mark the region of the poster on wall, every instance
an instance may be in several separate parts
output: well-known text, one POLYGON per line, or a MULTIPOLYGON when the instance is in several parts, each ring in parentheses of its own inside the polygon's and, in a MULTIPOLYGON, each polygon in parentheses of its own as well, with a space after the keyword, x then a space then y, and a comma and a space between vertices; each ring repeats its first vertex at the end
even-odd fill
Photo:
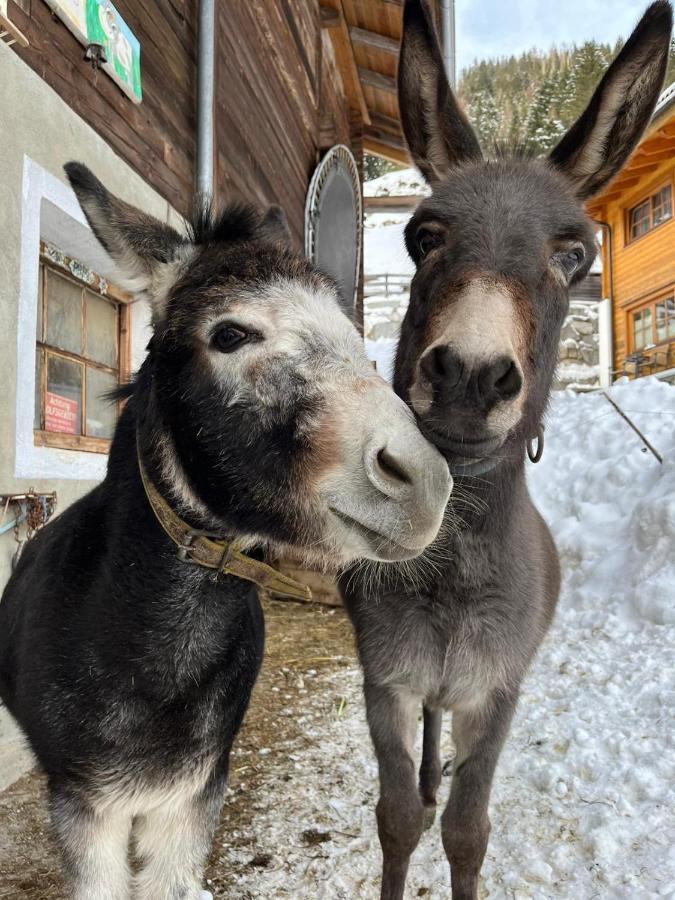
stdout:
POLYGON ((140 43, 109 0, 46 0, 47 4, 84 46, 100 45, 103 54, 101 67, 136 104, 142 101, 140 60, 140 43))
POLYGON ((45 430, 51 432, 67 433, 74 434, 78 433, 78 417, 79 413, 77 400, 61 396, 47 390, 45 400, 45 430))

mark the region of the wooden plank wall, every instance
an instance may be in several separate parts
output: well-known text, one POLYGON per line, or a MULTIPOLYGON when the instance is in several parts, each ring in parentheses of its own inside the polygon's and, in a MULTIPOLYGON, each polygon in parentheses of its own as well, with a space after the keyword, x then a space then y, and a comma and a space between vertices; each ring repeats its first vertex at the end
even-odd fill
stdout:
POLYGON ((10 0, 10 17, 29 39, 30 46, 24 49, 15 47, 17 53, 151 185, 184 215, 189 210, 194 176, 195 142, 194 98, 196 89, 195 36, 197 0, 151 0, 141 3, 130 0, 116 0, 116 7, 141 43, 141 59, 143 102, 138 106, 132 103, 105 73, 96 73, 84 58, 84 49, 63 23, 53 16, 43 0, 21 0, 20 6, 10 0))
POLYGON ((251 0, 245 3, 223 3, 218 6, 218 46, 216 99, 217 181, 221 197, 250 200, 262 207, 277 202, 285 209, 296 241, 301 246, 303 241, 305 195, 311 174, 318 159, 319 134, 320 48, 321 35, 318 4, 304 0, 251 0))
MULTIPOLYGON (((285 208, 298 247, 304 243, 304 205, 307 186, 322 152, 337 141, 352 146, 353 125, 329 40, 322 34, 318 0, 251 0, 217 3, 216 126, 216 191, 219 202, 250 201, 263 208, 277 202, 285 208)), ((118 9, 140 41, 143 102, 136 107, 104 72, 95 73, 84 59, 84 48, 41 0, 10 0, 11 16, 30 41, 30 46, 16 52, 144 178, 182 214, 189 213, 194 179, 195 155, 196 53, 197 0, 115 0, 118 9)))

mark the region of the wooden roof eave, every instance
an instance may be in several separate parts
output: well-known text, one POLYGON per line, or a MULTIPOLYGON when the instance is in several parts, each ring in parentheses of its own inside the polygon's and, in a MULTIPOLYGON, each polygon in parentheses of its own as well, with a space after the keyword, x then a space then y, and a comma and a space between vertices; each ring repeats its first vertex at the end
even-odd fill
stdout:
POLYGON ((660 163, 669 159, 675 160, 675 106, 671 105, 661 114, 656 116, 638 146, 617 176, 606 187, 603 192, 590 200, 586 207, 588 214, 593 218, 601 218, 608 204, 620 198, 625 191, 635 186, 642 177, 656 170, 660 163))
MULTIPOLYGON (((396 71, 399 51, 403 0, 320 0, 324 27, 330 27, 331 39, 335 41, 339 32, 344 47, 346 28, 350 52, 341 52, 335 47, 338 66, 346 88, 353 82, 353 73, 356 73, 366 108, 359 102, 364 127, 363 142, 365 151, 404 165, 411 161, 401 132, 397 101, 396 71)), ((432 0, 434 10, 438 16, 439 0, 432 0)))

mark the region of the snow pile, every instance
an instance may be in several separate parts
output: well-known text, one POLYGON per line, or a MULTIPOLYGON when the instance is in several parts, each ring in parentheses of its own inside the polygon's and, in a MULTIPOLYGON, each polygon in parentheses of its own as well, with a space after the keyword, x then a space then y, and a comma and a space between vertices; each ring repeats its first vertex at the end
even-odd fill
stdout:
MULTIPOLYGON (((482 898, 518 900, 638 900, 675 897, 675 828, 671 813, 675 800, 674 712, 675 706, 674 612, 675 550, 675 389, 652 378, 616 386, 611 393, 665 457, 661 466, 603 396, 562 393, 554 398, 546 433, 546 448, 541 464, 528 467, 531 489, 558 542, 564 574, 562 596, 555 622, 523 687, 520 705, 498 768, 491 804, 492 834, 483 870, 482 898)), ((312 744, 308 749, 290 748, 272 765, 266 790, 254 800, 257 812, 250 836, 259 851, 270 856, 265 868, 252 868, 250 847, 235 849, 229 841, 221 851, 237 878, 235 896, 338 900, 375 900, 379 895, 380 856, 374 816, 377 776, 360 694, 360 672, 353 668, 320 676, 321 689, 290 712, 312 744)), ((448 898, 449 876, 437 824, 424 836, 412 860, 406 897, 448 898)), ((449 759, 453 751, 446 720, 442 753, 449 759)))
MULTIPOLYGON (((403 234, 404 228, 409 218, 409 214, 384 212, 367 214, 364 219, 364 270, 366 275, 388 273, 413 275, 414 266, 405 249, 403 234)), ((429 190, 422 177, 416 169, 410 168, 389 173, 364 183, 364 195, 373 197, 378 196, 427 195, 429 190)))
POLYGON ((583 397, 567 391, 554 396, 546 439, 546 451, 540 466, 530 468, 530 484, 538 505, 556 537, 566 577, 566 603, 578 611, 598 613, 600 625, 609 616, 618 616, 623 626, 644 629, 646 623, 675 625, 675 388, 653 377, 629 382, 625 380, 612 388, 611 395, 665 459, 661 466, 601 393, 583 397))
POLYGON ((430 190, 423 177, 416 168, 411 167, 388 173, 375 179, 364 182, 364 196, 368 197, 417 195, 424 196, 430 194, 430 190))

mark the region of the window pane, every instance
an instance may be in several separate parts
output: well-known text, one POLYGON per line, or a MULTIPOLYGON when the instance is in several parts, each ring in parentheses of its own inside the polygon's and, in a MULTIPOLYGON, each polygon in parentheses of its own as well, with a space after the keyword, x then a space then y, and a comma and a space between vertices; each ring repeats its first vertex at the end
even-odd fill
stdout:
POLYGON ((666 326, 666 307, 665 302, 660 302, 655 305, 656 340, 659 341, 665 340, 667 327, 666 326))
POLYGON ((42 429, 41 418, 41 405, 42 375, 44 360, 44 351, 38 349, 36 353, 35 380, 35 398, 34 421, 34 428, 38 430, 42 429))
POLYGON ((75 284, 48 269, 47 280, 47 329, 46 342, 50 345, 79 355, 81 351, 81 289, 75 284))
POLYGON ((652 207, 653 225, 655 226, 672 217, 672 195, 671 186, 668 185, 655 194, 652 198, 652 207))
POLYGON ((667 338, 675 338, 675 298, 669 298, 665 301, 667 313, 667 338))
POLYGON ((47 390, 45 400, 45 431, 60 432, 72 434, 81 434, 81 403, 82 367, 79 363, 49 354, 48 358, 47 381, 47 390))
POLYGON ((652 309, 648 307, 643 310, 643 338, 645 347, 653 343, 652 326, 652 309))
POLYGON ((642 316, 641 311, 633 314, 633 341, 635 349, 641 349, 644 345, 642 326, 642 316))
POLYGON ((44 334, 43 329, 44 318, 43 305, 44 301, 43 294, 43 288, 44 268, 41 263, 39 268, 38 289, 38 307, 37 316, 36 335, 38 341, 43 341, 44 334))
POLYGON ((117 319, 118 313, 116 305, 86 290, 85 294, 87 339, 85 355, 89 358, 112 367, 117 367, 117 319))
POLYGON ((650 204, 648 200, 638 206, 632 209, 630 215, 631 229, 631 237, 638 237, 645 233, 649 230, 649 214, 650 204))
POLYGON ((106 438, 112 438, 116 420, 116 403, 107 399, 102 396, 117 387, 117 378, 109 373, 87 366, 86 398, 86 433, 91 436, 106 438))

